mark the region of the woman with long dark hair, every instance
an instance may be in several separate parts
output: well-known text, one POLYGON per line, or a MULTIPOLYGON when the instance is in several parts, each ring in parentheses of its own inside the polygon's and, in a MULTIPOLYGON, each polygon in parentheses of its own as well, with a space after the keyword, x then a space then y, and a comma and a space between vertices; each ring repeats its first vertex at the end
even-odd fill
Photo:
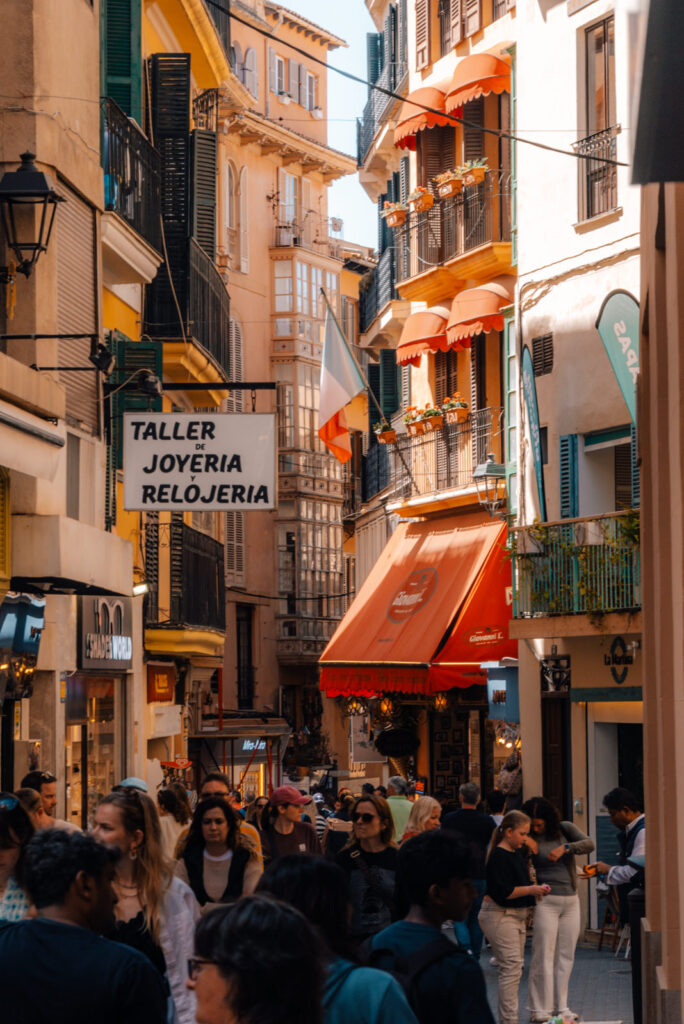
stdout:
POLYGON ((398 849, 394 839, 394 822, 388 802, 375 794, 363 796, 357 799, 351 814, 353 831, 346 845, 336 857, 336 861, 349 877, 352 910, 351 931, 352 938, 359 943, 390 925, 398 916, 395 894, 398 849))
POLYGON ((185 846, 176 868, 176 874, 190 886, 201 908, 207 909, 217 904, 231 903, 253 892, 261 873, 261 867, 256 849, 241 831, 234 811, 223 797, 215 796, 201 801, 195 810, 185 846))
POLYGON ((400 984, 388 973, 371 968, 360 968, 354 962, 353 946, 349 934, 349 920, 350 902, 348 877, 340 867, 320 857, 304 857, 289 854, 267 867, 255 891, 273 896, 296 907, 316 929, 322 942, 323 954, 327 969, 323 1003, 325 1024, 416 1024, 416 1018, 409 1006, 400 984))
POLYGON ((569 821, 561 821, 558 810, 544 797, 533 797, 524 804, 522 810, 531 818, 531 833, 526 843, 531 852, 538 883, 549 886, 550 891, 536 908, 532 944, 532 957, 529 980, 530 1021, 545 1022, 556 1013, 566 1016, 573 1014, 568 1007, 568 990, 580 928, 580 909, 574 856, 591 853, 594 849, 594 842, 569 821))
POLYGON ((121 856, 116 866, 114 888, 117 895, 115 932, 109 937, 144 953, 168 981, 172 1004, 169 1008, 169 1021, 177 1020, 182 1024, 195 1024, 195 1002, 192 993, 186 987, 187 975, 187 960, 193 950, 193 930, 199 911, 191 890, 173 875, 173 863, 164 856, 159 818, 154 803, 148 796, 133 788, 121 788, 104 797, 96 810, 92 835, 101 843, 119 848, 121 856))
POLYGON ((16 796, 10 793, 0 793, 0 921, 18 921, 27 916, 30 902, 23 888, 23 866, 26 847, 35 830, 28 814, 16 796))

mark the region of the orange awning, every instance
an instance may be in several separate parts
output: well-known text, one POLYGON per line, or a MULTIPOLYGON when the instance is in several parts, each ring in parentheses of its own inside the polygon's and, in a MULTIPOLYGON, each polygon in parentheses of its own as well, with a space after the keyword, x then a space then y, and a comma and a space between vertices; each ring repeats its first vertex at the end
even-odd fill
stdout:
POLYGON ((491 282, 474 288, 467 289, 457 294, 453 300, 447 328, 447 339, 450 347, 465 348, 470 346, 470 339, 475 335, 503 329, 504 319, 501 311, 512 304, 513 298, 509 291, 502 285, 495 282, 491 282))
POLYGON ((411 92, 403 102, 398 117, 397 124, 394 131, 394 146, 416 150, 416 133, 424 129, 453 123, 448 117, 444 116, 445 102, 445 92, 441 89, 434 87, 423 87, 411 92), (425 106, 433 109, 426 111, 425 106))
POLYGON ((511 562, 506 551, 506 531, 504 527, 499 535, 488 556, 478 580, 469 593, 456 623, 444 647, 432 662, 429 675, 431 692, 439 691, 454 685, 454 674, 464 676, 463 685, 470 685, 472 670, 463 668, 473 662, 500 661, 504 658, 517 658, 517 641, 508 638, 510 620, 512 616, 512 579, 511 562))
POLYGON ((423 352, 432 352, 437 349, 446 350, 448 346, 446 335, 446 326, 450 314, 448 308, 440 306, 435 306, 426 310, 411 314, 405 322, 396 352, 396 357, 398 365, 419 365, 423 352))
MULTIPOLYGON (((350 695, 369 695, 385 690, 427 694, 436 691, 431 680, 431 663, 453 626, 461 621, 463 611, 471 605, 471 593, 498 542, 505 537, 505 528, 498 522, 483 522, 477 517, 460 516, 415 523, 403 523, 396 529, 321 657, 321 687, 329 696, 350 695)), ((449 665, 450 685, 467 685, 485 678, 480 671, 481 653, 474 646, 472 659, 455 669, 449 665)), ((489 626, 489 621, 473 622, 469 629, 474 633, 489 626)), ((437 689, 444 689, 443 672, 439 678, 437 689)))
POLYGON ((445 103, 445 111, 449 114, 461 109, 463 105, 481 96, 486 96, 492 93, 510 92, 510 65, 506 59, 485 53, 466 56, 458 63, 451 82, 448 88, 445 103))

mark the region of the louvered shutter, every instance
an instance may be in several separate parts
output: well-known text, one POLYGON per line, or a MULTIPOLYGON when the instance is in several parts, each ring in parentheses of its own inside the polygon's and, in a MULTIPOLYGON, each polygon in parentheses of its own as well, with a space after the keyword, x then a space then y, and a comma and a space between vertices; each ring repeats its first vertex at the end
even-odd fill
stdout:
POLYGON ((159 588, 159 512, 148 512, 143 514, 145 574, 145 580, 148 586, 148 591, 144 598, 144 618, 145 624, 154 625, 158 620, 159 588))
POLYGON ((238 511, 228 511, 225 518, 225 571, 226 581, 229 585, 238 586, 244 584, 245 557, 245 513, 238 511))
POLYGON ((367 73, 369 84, 369 96, 372 91, 371 87, 377 80, 380 74, 383 56, 383 38, 382 34, 374 33, 368 33, 366 37, 367 43, 367 73))
POLYGON ((614 503, 616 512, 632 507, 632 471, 631 444, 622 444, 614 447, 614 503))
POLYGON ((192 175, 191 194, 192 210, 191 231, 192 235, 206 253, 214 262, 216 257, 216 215, 217 193, 217 133, 196 128, 191 135, 192 175))
POLYGON ((640 508, 640 471, 638 447, 636 427, 632 424, 630 428, 630 451, 631 473, 631 504, 633 508, 640 508))
MULTIPOLYGON (((396 57, 396 8, 394 4, 390 4, 383 28, 382 38, 383 54, 383 68, 387 68, 394 64, 396 57)), ((388 82, 390 89, 394 84, 394 77, 391 73, 388 82)))
POLYGON ((300 92, 300 63, 290 58, 288 62, 289 66, 288 94, 293 101, 297 103, 301 103, 300 92))
MULTIPOLYGON (((373 363, 369 363, 367 370, 367 377, 369 388, 377 401, 380 402, 380 392, 381 370, 380 364, 373 363)), ((369 422, 368 427, 370 436, 371 446, 377 442, 373 431, 373 423, 377 422, 380 418, 376 403, 369 396, 368 408, 369 422)))
POLYGON ((142 60, 141 37, 141 0, 101 0, 101 40, 104 95, 114 100, 126 114, 142 125, 142 60))
POLYGON ((162 396, 150 396, 140 390, 141 374, 137 371, 146 370, 161 379, 163 371, 162 343, 153 339, 133 341, 118 331, 110 333, 109 344, 115 360, 109 383, 112 392, 107 402, 110 428, 109 432, 110 444, 113 454, 113 464, 115 469, 122 469, 124 465, 123 438, 123 414, 128 411, 145 410, 162 411, 162 396))
MULTIPOLYGON (((399 0, 397 16, 397 58, 399 65, 399 73, 405 73, 408 56, 407 17, 407 0, 399 0)), ((396 77, 396 84, 400 79, 400 74, 398 73, 396 77)))
POLYGON ((409 181, 410 165, 408 157, 403 157, 400 162, 399 178, 400 182, 399 195, 400 201, 405 202, 409 193, 409 181))
POLYGON ((400 406, 399 393, 399 378, 395 351, 383 349, 380 353, 380 404, 388 422, 400 406))
POLYGON ((411 404, 410 373, 410 365, 401 366, 401 406, 404 411, 411 404))
POLYGON ((578 468, 577 464, 578 456, 577 434, 560 436, 559 472, 560 478, 560 518, 575 518, 579 515, 578 476, 578 468))
POLYGON ((258 98, 258 65, 256 51, 254 48, 249 48, 245 54, 243 70, 243 79, 246 87, 254 98, 258 98))
MULTIPOLYGON (((56 189, 67 202, 61 203, 56 222, 57 246, 57 330, 59 334, 77 333, 91 333, 95 336, 99 335, 96 279, 95 218, 93 209, 68 188, 60 185, 56 189)), ((66 390, 66 417, 68 421, 94 434, 98 433, 100 424, 99 407, 99 381, 97 373, 59 370, 59 380, 66 390)), ((65 367, 74 366, 89 366, 90 339, 63 338, 58 342, 58 365, 65 367)))
POLYGON ((308 75, 307 68, 303 65, 299 65, 298 72, 297 94, 299 104, 306 109, 313 109, 313 106, 310 106, 308 100, 308 75))
POLYGON ((434 362, 435 377, 434 390, 434 402, 436 406, 440 406, 445 400, 448 394, 447 365, 447 357, 449 353, 439 351, 435 353, 434 362))
POLYGON ((249 273, 249 208, 248 185, 248 171, 246 165, 240 170, 239 183, 239 205, 240 259, 240 271, 243 273, 249 273))
POLYGON ((456 45, 463 37, 463 6, 466 0, 449 0, 450 38, 452 47, 456 45))
POLYGON ((465 6, 464 11, 464 36, 469 36, 480 30, 482 26, 482 0, 462 0, 465 6))
POLYGON ((429 0, 416 0, 416 70, 421 70, 430 64, 430 5, 429 0))
POLYGON ((268 49, 268 82, 269 91, 276 93, 278 92, 277 82, 276 53, 270 46, 268 49))
POLYGON ((464 105, 463 110, 463 120, 468 123, 463 130, 464 161, 475 160, 484 157, 484 133, 482 129, 484 125, 484 98, 481 97, 464 105))
MULTIPOLYGON (((241 325, 236 319, 231 317, 229 324, 229 338, 231 379, 238 383, 243 381, 243 338, 241 325)), ((226 412, 242 412, 242 390, 237 390, 228 395, 226 402, 226 412)))
MULTIPOLYGON (((451 429, 448 425, 444 430, 437 433, 436 438, 436 467, 437 473, 436 488, 441 489, 449 485, 448 473, 449 463, 449 448, 448 444, 451 429)), ((434 379, 433 404, 439 408, 447 396, 448 392, 448 375, 447 371, 448 357, 451 353, 437 351, 434 358, 434 379)))

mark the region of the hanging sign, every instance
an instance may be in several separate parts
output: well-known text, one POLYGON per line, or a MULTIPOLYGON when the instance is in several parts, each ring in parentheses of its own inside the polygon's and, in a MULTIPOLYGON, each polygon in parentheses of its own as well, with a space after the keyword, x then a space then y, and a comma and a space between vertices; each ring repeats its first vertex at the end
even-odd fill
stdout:
POLYGON ((124 414, 124 508, 128 510, 197 510, 266 510, 275 508, 275 414, 243 414, 157 413, 143 412, 124 414))
POLYGON ((616 290, 607 295, 595 324, 602 340, 633 423, 636 423, 636 383, 639 372, 639 305, 635 298, 629 293, 623 290, 616 290))
POLYGON ((522 353, 521 368, 522 386, 525 399, 537 486, 539 506, 539 516, 541 521, 547 521, 541 442, 537 397, 532 358, 529 347, 525 345, 522 353))

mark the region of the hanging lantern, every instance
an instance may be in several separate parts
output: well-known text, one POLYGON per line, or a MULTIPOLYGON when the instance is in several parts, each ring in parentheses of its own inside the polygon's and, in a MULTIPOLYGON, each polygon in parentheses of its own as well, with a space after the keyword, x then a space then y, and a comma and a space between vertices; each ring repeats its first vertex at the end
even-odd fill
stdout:
POLYGON ((358 716, 367 714, 368 709, 366 701, 361 698, 354 696, 352 696, 347 699, 346 706, 346 714, 350 716, 358 716))
POLYGON ((393 701, 391 697, 385 696, 380 701, 378 710, 381 717, 386 718, 393 718, 397 711, 397 707, 395 701, 393 701))
POLYGON ((442 713, 446 711, 448 707, 448 699, 445 693, 437 693, 434 698, 433 705, 435 711, 442 713))

